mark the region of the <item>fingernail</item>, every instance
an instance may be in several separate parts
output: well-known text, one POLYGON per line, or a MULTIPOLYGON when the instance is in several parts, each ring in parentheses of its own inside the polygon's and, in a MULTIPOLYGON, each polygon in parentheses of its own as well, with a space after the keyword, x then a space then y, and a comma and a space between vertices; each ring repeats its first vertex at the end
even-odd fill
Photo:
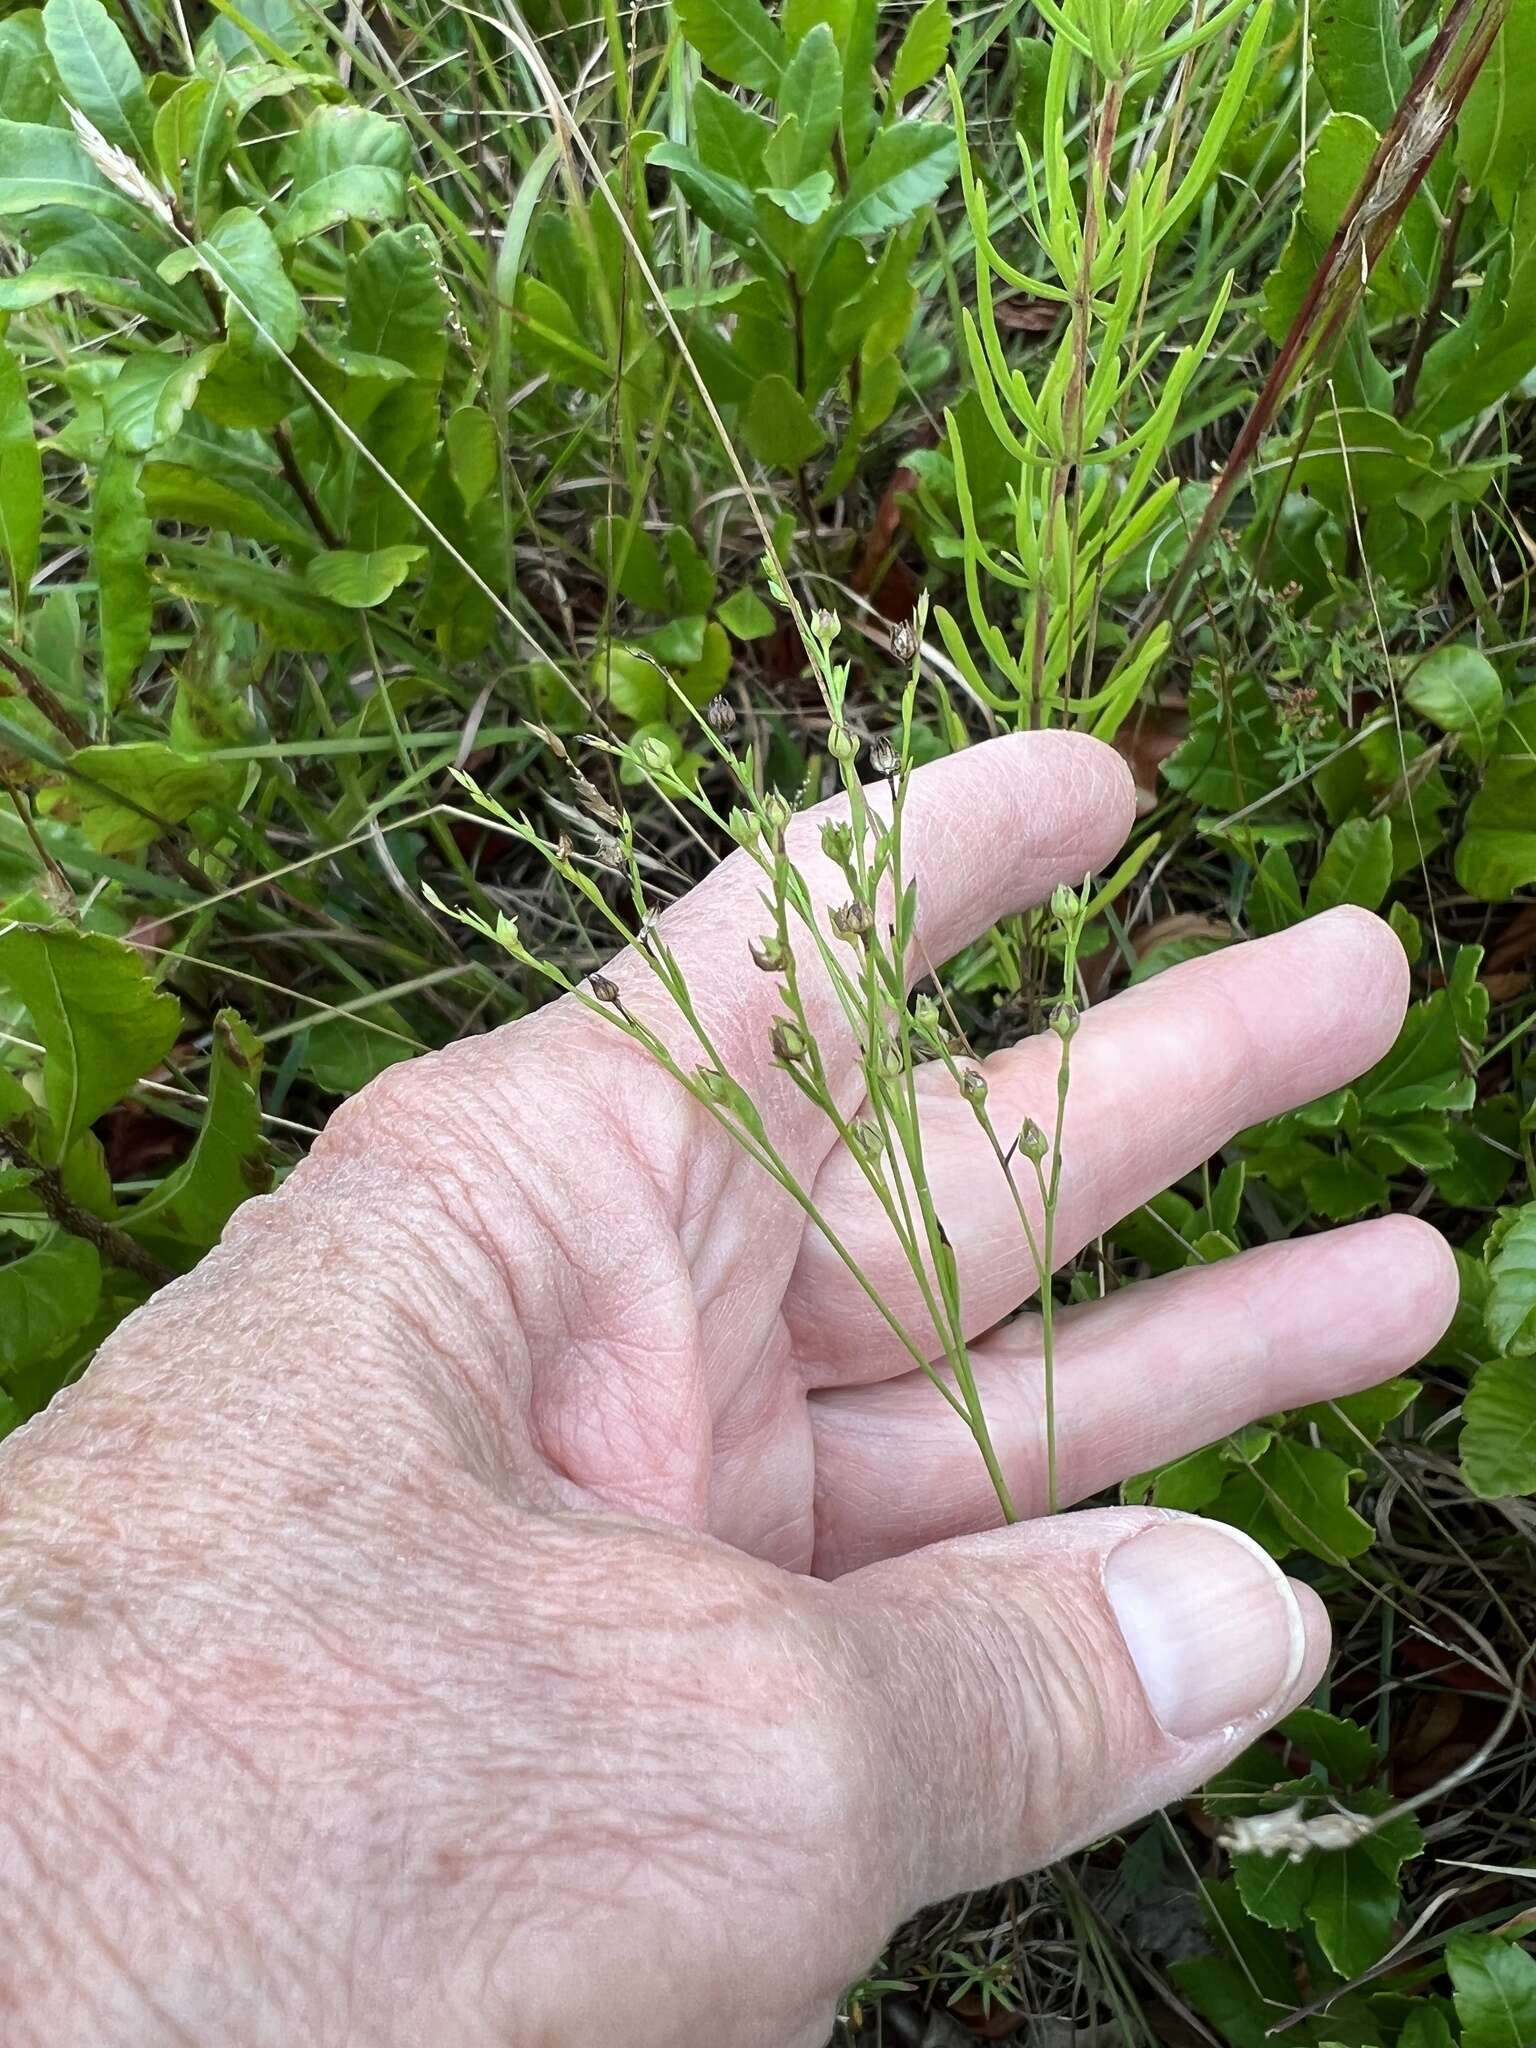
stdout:
POLYGON ((1263 1710, 1295 1683, 1305 1655, 1306 1635, 1301 1609, 1283 1573, 1257 1542, 1221 1524, 1183 1518, 1158 1524, 1121 1544, 1105 1561, 1105 1589, 1154 1716, 1168 1734, 1182 1739, 1206 1735, 1263 1710))

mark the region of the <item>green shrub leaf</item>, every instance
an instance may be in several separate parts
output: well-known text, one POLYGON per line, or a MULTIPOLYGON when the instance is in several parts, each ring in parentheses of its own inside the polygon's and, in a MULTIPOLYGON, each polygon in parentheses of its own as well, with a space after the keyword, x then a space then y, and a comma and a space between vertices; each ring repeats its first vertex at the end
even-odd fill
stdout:
POLYGON ((62 1157, 85 1130, 170 1050, 180 1030, 180 1007, 174 997, 156 990, 139 955, 121 942, 66 926, 19 926, 0 936, 0 981, 12 989, 26 1008, 44 1049, 43 1092, 52 1125, 49 1157, 62 1157))
POLYGON ((1446 1945, 1445 1958, 1453 1986, 1456 2011, 1461 2024, 1461 2048, 1527 2048, 1536 2038, 1536 1959, 1518 1945, 1485 1935, 1456 1935, 1446 1945))

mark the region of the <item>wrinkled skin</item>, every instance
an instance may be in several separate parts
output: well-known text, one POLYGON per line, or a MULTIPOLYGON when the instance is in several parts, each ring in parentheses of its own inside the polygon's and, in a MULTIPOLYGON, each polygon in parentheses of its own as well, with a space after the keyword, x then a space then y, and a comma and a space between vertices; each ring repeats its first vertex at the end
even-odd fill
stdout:
MULTIPOLYGON (((85 1379, 1 1451, 0 2036, 6 2044, 580 2044, 616 2026, 632 2048, 818 2048, 838 1995, 902 1915, 931 1898, 1041 1863, 1191 1788, 1317 1683, 1327 1623, 1303 1588, 1293 1656, 1257 1666, 1208 1731, 1171 1733, 1152 1705, 1107 1589, 1110 1557, 1162 1520, 1150 1510, 1088 1511, 1004 1530, 973 1443, 795 1207, 638 1048, 573 1002, 386 1074, 345 1107, 282 1191, 239 1212, 218 1251, 123 1326, 85 1379)), ((1405 1217, 1259 1250, 1070 1312, 1061 1324, 1058 1429, 1063 1489, 1076 1499, 1275 1409, 1365 1386, 1410 1364, 1449 1318, 1455 1273, 1435 1234, 1405 1217)), ((1169 972, 1088 1016, 1075 1044, 1059 1242, 1063 1258, 1248 1124, 1346 1082, 1391 1044, 1406 997, 1402 954, 1376 919, 1343 912, 1169 972)), ((1124 770, 1092 741, 1048 735, 998 741, 920 772, 904 827, 921 910, 915 971, 1111 857, 1133 815, 1124 770)), ((917 1328, 914 1288, 848 1160, 769 1058, 775 986, 746 956, 763 921, 756 874, 739 855, 667 921, 704 1017, 826 1215, 917 1328)), ((1034 1287, 1008 1193, 949 1082, 926 1073, 927 1154, 938 1208, 956 1248, 984 1398, 1020 1508, 1044 1507, 1041 1383, 1034 1323, 1007 1319, 1034 1287)), ((1057 1048, 1050 1039, 999 1053, 987 1067, 995 1123, 1050 1116, 1057 1048)), ((629 1002, 688 1052, 639 958, 616 965, 629 1002)), ((831 897, 814 818, 793 828, 802 862, 831 897)), ((845 1044, 837 1083, 857 1103, 857 1055, 845 1044)))

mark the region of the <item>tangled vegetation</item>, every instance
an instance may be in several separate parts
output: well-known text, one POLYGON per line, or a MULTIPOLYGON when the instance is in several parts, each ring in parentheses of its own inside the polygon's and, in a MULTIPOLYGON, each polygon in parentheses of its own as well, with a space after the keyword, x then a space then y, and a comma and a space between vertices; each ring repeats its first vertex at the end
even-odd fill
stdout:
MULTIPOLYGON (((989 934, 908 1010, 899 953, 848 998, 900 1023, 883 1144, 899 1149, 912 1066, 1055 1022, 1066 1071, 1076 1005, 1342 903, 1387 914, 1413 963, 1415 1000, 1395 1049, 1355 1085, 1249 1132, 1042 1287, 1043 1308, 1322 1226, 1407 1208, 1451 1237, 1464 1283, 1455 1327, 1414 1377, 1258 1425, 1137 1481, 1130 1496, 1226 1518, 1315 1583, 1336 1615, 1340 1652, 1329 1690, 1192 1804, 1033 1879, 925 1915, 849 1995, 841 2028, 856 2039, 1526 2048, 1536 2039, 1530 1645, 1536 1612, 1536 649, 1530 452, 1536 346, 1536 4, 1502 0, 1005 0, 963 13, 948 0, 680 0, 595 14, 402 0, 375 11, 290 0, 0 0, 0 1432, 40 1411, 126 1313, 213 1243, 236 1206, 290 1168, 333 1107, 383 1069, 579 984, 736 841, 758 850, 784 950, 797 912, 782 819, 872 766, 898 793, 913 765, 1003 729, 1073 724, 1117 745, 1136 774, 1141 818, 1118 872, 989 934)), ((680 1076, 753 1146, 760 1136, 726 1075, 680 1076)), ((988 1453, 958 1333, 939 1379, 988 1453)), ((938 1220, 891 1209, 893 1223, 945 1283, 938 1220)), ((855 921, 882 879, 856 837, 842 845, 855 921)), ((1048 1213, 1060 1128, 1025 1145, 1048 1213)), ((780 1058, 814 1085, 791 998, 780 1058)))

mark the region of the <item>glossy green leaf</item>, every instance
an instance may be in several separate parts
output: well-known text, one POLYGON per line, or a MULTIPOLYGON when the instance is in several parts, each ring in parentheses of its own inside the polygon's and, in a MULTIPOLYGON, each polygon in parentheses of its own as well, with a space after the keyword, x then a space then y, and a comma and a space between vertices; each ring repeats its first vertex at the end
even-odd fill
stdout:
POLYGON ((298 337, 302 316, 300 299, 285 271, 281 254, 270 229, 257 213, 244 207, 232 209, 221 216, 208 236, 191 247, 178 250, 160 265, 161 276, 174 283, 200 267, 213 277, 227 295, 233 307, 257 325, 267 339, 286 352, 292 349, 298 337))
POLYGON ((1347 904, 1375 910, 1382 902, 1391 883, 1393 851, 1390 821, 1385 817, 1377 819, 1351 818, 1341 825, 1331 838, 1306 897, 1307 914, 1313 915, 1347 904))
POLYGON ((797 121, 798 147, 796 164, 784 182, 794 182, 822 167, 840 125, 843 90, 842 67, 833 33, 827 24, 816 24, 801 41, 785 70, 779 101, 782 116, 797 121))
POLYGON ((382 603, 409 578, 418 563, 426 556, 424 546, 399 544, 368 552, 338 550, 320 553, 312 558, 305 573, 310 588, 326 599, 351 609, 366 609, 382 603))
POLYGON ((959 163, 954 133, 940 121, 901 121, 879 132, 849 182, 848 190, 830 225, 830 232, 851 237, 879 233, 899 227, 924 206, 932 204, 944 193, 959 163))
POLYGON ((0 1266, 0 1370, 22 1367, 56 1349, 85 1325, 95 1312, 101 1287, 100 1258, 91 1243, 57 1228, 18 1258, 0 1266))
POLYGON ((909 95, 937 77, 948 59, 951 34, 948 0, 926 0, 908 25, 892 66, 889 87, 890 101, 897 106, 909 95))
POLYGON ((1536 95, 1531 88, 1536 75, 1536 0, 1512 0, 1506 18, 1464 104, 1457 125, 1455 149, 1458 167, 1473 191, 1489 193, 1506 211, 1536 165, 1536 95))
POLYGON ((405 210, 410 141, 404 125, 353 104, 319 106, 309 115, 293 145, 289 159, 290 195, 279 224, 279 237, 285 245, 304 240, 349 219, 378 225, 398 218, 405 210))
POLYGON ((1536 1493, 1536 1357, 1525 1355, 1492 1360, 1478 1368, 1464 1399, 1459 1451, 1465 1480, 1474 1493, 1489 1499, 1536 1493))
POLYGON ((775 93, 788 56, 782 34, 758 0, 674 0, 673 12, 685 36, 712 70, 729 82, 750 90, 775 93))
POLYGON ((1395 1874, 1382 1868, 1364 1843, 1319 1856, 1306 1911, 1329 1963, 1345 1978, 1354 1978, 1380 1959, 1390 1944, 1400 1905, 1400 1888, 1395 1874))
POLYGON ((180 826, 205 805, 230 803, 237 791, 240 771, 232 764, 181 753, 157 740, 84 747, 71 756, 69 780, 39 797, 40 809, 73 813, 86 842, 103 853, 126 854, 145 848, 180 826))
POLYGON ((1413 710, 1443 730, 1458 733, 1476 753, 1486 753, 1491 746, 1503 713, 1504 693, 1501 677, 1487 657, 1471 645, 1449 645, 1432 650, 1412 671, 1402 688, 1403 699, 1413 710))
POLYGON ((792 471, 799 468, 825 444, 826 436, 804 398, 784 377, 774 374, 759 380, 744 423, 744 434, 749 448, 758 461, 770 466, 792 471))
POLYGON ((316 545, 315 533, 286 507, 273 486, 262 487, 249 475, 219 477, 185 462, 151 461, 140 472, 140 487, 146 510, 152 520, 195 525, 307 554, 316 545))
POLYGON ((42 465, 25 375, 19 358, 0 337, 0 560, 5 564, 18 613, 21 608, 38 565, 43 519, 43 488, 42 465))
POLYGON ((41 14, 31 7, 0 20, 0 119, 30 123, 45 122, 57 105, 57 82, 42 30, 41 14))
POLYGON ((707 80, 702 78, 693 92, 691 106, 697 155, 706 170, 750 192, 759 182, 766 144, 774 131, 768 121, 707 80))
POLYGON ((130 454, 144 455, 178 433, 218 352, 217 346, 184 357, 169 351, 149 351, 130 356, 104 394, 104 422, 117 447, 130 454))
POLYGON ((746 187, 704 164, 702 159, 682 145, 662 144, 651 151, 649 164, 667 171, 701 219, 745 252, 762 249, 762 243, 751 194, 746 187))
POLYGON ((212 330, 207 308, 196 295, 167 285, 156 268, 170 245, 158 226, 145 220, 80 217, 71 232, 41 250, 32 264, 14 276, 0 277, 0 312, 25 310, 73 294, 90 304, 113 307, 142 317, 174 333, 207 336, 212 330))
POLYGON ((375 235, 348 266, 346 300, 350 344, 361 352, 399 362, 420 381, 436 386, 442 379, 447 357, 446 318, 450 301, 440 273, 435 242, 424 226, 412 225, 375 235))
POLYGON ((132 685, 148 650, 152 623, 152 587, 147 562, 154 535, 139 486, 136 461, 122 453, 110 453, 102 463, 92 495, 91 552, 97 578, 102 671, 109 703, 115 705, 132 685))
POLYGON ((214 1244, 239 1204, 271 1186, 272 1170, 262 1132, 260 1090, 262 1047, 255 1035, 234 1011, 225 1009, 214 1018, 207 1110, 190 1155, 122 1219, 126 1230, 137 1238, 170 1235, 197 1248, 214 1244))
POLYGON ((739 640, 748 641, 764 637, 776 629, 777 621, 774 614, 754 591, 743 587, 734 592, 718 606, 716 616, 729 633, 739 640))
POLYGON ((150 104, 139 69, 123 33, 100 0, 48 0, 42 14, 43 30, 65 100, 85 115, 107 140, 130 154, 148 155, 152 123, 150 104))
POLYGON ((50 1158, 61 1158, 88 1127, 169 1052, 180 1031, 180 1006, 172 995, 157 991, 139 954, 121 941, 60 926, 17 926, 0 935, 0 983, 10 987, 28 1011, 35 1037, 44 1047, 43 1088, 51 1125, 50 1158))
POLYGON ((1536 1353, 1536 1203, 1529 1203, 1507 1218, 1493 1236, 1494 1249, 1489 1259, 1490 1288, 1485 1308, 1485 1321, 1489 1336, 1500 1350, 1507 1353, 1536 1353))
POLYGON ((1294 1540, 1327 1562, 1339 1562, 1359 1555, 1370 1547, 1375 1532, 1350 1505, 1350 1465, 1330 1451, 1282 1437, 1273 1442, 1260 1464, 1259 1471, 1269 1490, 1271 1510, 1294 1540))
POLYGON ((1313 65, 1335 112, 1361 115, 1381 133, 1388 126, 1407 88, 1411 70, 1401 42, 1395 0, 1316 0, 1310 15, 1313 65))
POLYGON ((1380 1766, 1380 1754, 1370 1734, 1356 1722, 1306 1706, 1292 1713, 1281 1724, 1281 1733, 1338 1784, 1347 1787, 1357 1785, 1374 1775, 1380 1766))
POLYGON ((1461 2026, 1461 2048, 1528 2048, 1536 2038, 1536 1959, 1522 1946, 1490 1935, 1458 1934, 1446 1942, 1445 1961, 1452 1982, 1456 2012, 1461 2026))
POLYGON ((339 652, 355 636, 356 626, 349 613, 320 596, 297 578, 267 564, 205 549, 178 551, 156 572, 160 584, 215 619, 221 609, 231 609, 265 629, 277 647, 318 652, 339 652))
POLYGON ((500 455, 494 423, 488 414, 475 406, 461 406, 451 414, 446 424, 445 437, 450 473, 465 509, 472 510, 493 486, 500 472, 500 455))
POLYGON ((1536 690, 1527 690, 1511 707, 1495 736, 1493 755, 1480 788, 1468 808, 1465 831, 1456 852, 1456 878, 1464 889, 1485 901, 1501 901, 1536 882, 1536 690))
POLYGON ((61 206, 120 215, 128 210, 128 201, 91 163, 70 130, 58 127, 0 119, 0 218, 23 216, 43 207, 61 206))

